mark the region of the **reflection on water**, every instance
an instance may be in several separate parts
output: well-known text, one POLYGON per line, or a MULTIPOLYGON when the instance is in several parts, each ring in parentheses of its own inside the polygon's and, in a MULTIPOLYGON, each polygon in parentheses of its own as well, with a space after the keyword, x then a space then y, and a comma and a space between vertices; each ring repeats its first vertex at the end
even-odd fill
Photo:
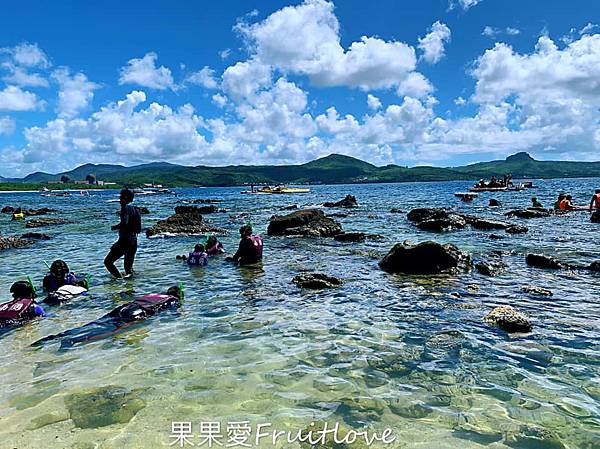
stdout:
MULTIPOLYGON (((42 230, 55 237, 24 250, 3 252, 0 270, 0 290, 7 300, 10 283, 29 274, 39 283, 45 271, 44 261, 63 257, 75 271, 91 273, 92 298, 50 309, 50 316, 11 332, 0 339, 0 447, 39 448, 118 448, 167 447, 173 421, 249 421, 254 424, 270 422, 280 430, 310 429, 310 423, 339 422, 347 428, 393 429, 397 438, 392 448, 600 448, 600 323, 598 275, 570 271, 552 272, 529 269, 523 261, 526 251, 549 252, 566 261, 584 263, 600 258, 599 231, 585 212, 524 222, 531 232, 491 241, 488 232, 465 230, 436 236, 418 230, 406 221, 405 214, 391 213, 389 209, 451 204, 471 213, 498 218, 512 206, 529 206, 531 191, 495 194, 504 207, 489 210, 485 193, 468 206, 453 198, 453 192, 466 190, 467 182, 388 185, 316 186, 310 194, 294 196, 241 196, 236 188, 179 190, 179 198, 216 198, 227 211, 206 217, 216 225, 231 231, 223 240, 228 251, 236 250, 238 227, 250 217, 256 229, 264 233, 270 217, 287 204, 314 205, 353 193, 362 206, 339 219, 345 229, 384 234, 384 240, 352 244, 319 239, 265 238, 265 260, 259 266, 239 269, 218 257, 203 268, 190 268, 174 258, 193 247, 195 238, 141 239, 134 280, 111 281, 101 263, 115 236, 109 229, 116 219, 115 192, 94 193, 89 197, 45 198, 29 193, 0 195, 1 205, 56 208, 74 223, 42 230), (29 348, 30 343, 42 337, 84 324, 138 294, 162 291, 182 280, 187 297, 181 313, 160 316, 119 335, 67 351, 29 348), (389 275, 378 270, 377 261, 394 243, 406 240, 452 242, 479 258, 498 250, 511 269, 501 277, 487 278, 475 272, 452 276, 414 277, 389 275), (511 337, 482 323, 481 319, 493 305, 510 304, 529 314, 535 327, 532 335, 511 337), (299 291, 290 281, 299 271, 322 271, 345 279, 342 288, 321 292, 299 291), (553 290, 552 298, 530 296, 520 291, 526 283, 553 290)), ((534 195, 549 207, 557 190, 567 190, 583 204, 599 183, 598 179, 541 181, 534 195)), ((143 218, 145 227, 171 214, 175 200, 172 196, 138 197, 137 201, 152 212, 143 218)), ((23 234, 25 224, 1 215, 2 234, 23 234)))

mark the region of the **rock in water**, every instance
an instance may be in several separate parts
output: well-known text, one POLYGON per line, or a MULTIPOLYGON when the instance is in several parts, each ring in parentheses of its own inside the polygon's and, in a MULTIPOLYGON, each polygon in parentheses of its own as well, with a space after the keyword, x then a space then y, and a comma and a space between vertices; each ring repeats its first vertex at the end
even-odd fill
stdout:
POLYGON ((417 208, 412 210, 408 212, 407 217, 408 220, 414 222, 421 222, 427 220, 447 218, 449 212, 442 208, 417 208))
POLYGON ((334 207, 349 208, 353 208, 358 207, 358 204, 356 199, 355 196, 351 195, 347 195, 345 198, 339 201, 335 202, 327 202, 323 203, 324 208, 325 207, 334 207))
POLYGON ((151 228, 147 229, 146 234, 147 237, 152 237, 158 235, 171 236, 201 235, 207 233, 226 234, 225 230, 213 226, 204 220, 202 214, 199 212, 202 208, 194 206, 177 206, 175 209, 175 214, 164 220, 161 220, 151 228))
POLYGON ((590 271, 599 272, 600 272, 600 261, 593 261, 588 268, 590 271))
POLYGON ((535 208, 537 209, 530 208, 528 209, 519 209, 510 211, 504 214, 506 215, 504 216, 522 218, 524 219, 541 218, 551 216, 553 213, 553 211, 548 209, 543 209, 535 208))
POLYGON ((43 233, 33 232, 29 232, 24 234, 20 237, 23 239, 36 240, 48 240, 52 237, 48 235, 43 233))
POLYGON ((517 234, 526 233, 528 232, 528 228, 524 226, 518 225, 509 225, 505 230, 506 233, 513 234, 517 234))
POLYGON ((69 411, 71 419, 76 427, 83 428, 95 428, 107 426, 118 423, 123 424, 127 423, 142 409, 146 406, 145 401, 137 396, 139 392, 131 391, 122 387, 110 386, 93 389, 83 393, 72 394, 66 398, 65 402, 69 411))
POLYGON ((342 283, 340 279, 320 273, 310 273, 308 274, 303 274, 295 276, 292 281, 294 283, 301 288, 313 289, 317 289, 334 288, 340 286, 342 283))
POLYGON ((474 229, 481 230, 493 230, 506 229, 510 226, 506 223, 493 220, 488 220, 475 217, 470 217, 467 221, 474 229))
POLYGON ((493 262, 481 261, 475 264, 475 268, 482 274, 488 276, 496 276, 500 274, 506 270, 507 266, 502 262, 493 262))
POLYGON ((12 236, 6 237, 0 235, 0 250, 4 250, 9 249, 27 247, 33 243, 29 240, 24 239, 12 236))
POLYGON ((32 216, 43 215, 56 212, 56 210, 48 208, 32 209, 23 209, 19 207, 5 206, 0 212, 1 213, 22 213, 26 216, 32 216))
POLYGON ((552 291, 543 288, 530 285, 524 285, 526 286, 522 286, 521 290, 525 293, 541 296, 552 297, 553 295, 552 291))
POLYGON ((529 266, 537 268, 548 269, 560 269, 565 268, 565 265, 556 259, 552 257, 541 254, 527 254, 526 258, 526 262, 529 266))
POLYGON ((291 204, 293 205, 290 205, 282 207, 281 208, 280 210, 294 210, 299 208, 300 207, 296 204, 291 204))
POLYGON ((459 269, 468 269, 471 263, 469 255, 461 251, 454 244, 448 244, 442 245, 432 241, 428 241, 413 245, 407 242, 396 244, 384 258, 379 262, 379 266, 384 270, 391 273, 422 274, 436 274, 459 269))
POLYGON ((0 211, 0 213, 8 213, 12 214, 12 213, 16 212, 17 209, 11 206, 4 206, 0 211))
POLYGON ((366 237, 365 233, 359 232, 349 232, 347 234, 346 232, 335 235, 334 238, 336 241, 347 242, 359 242, 363 241, 367 238, 366 237))
POLYGON ((217 212, 221 209, 213 205, 206 206, 175 206, 175 213, 180 215, 191 214, 208 214, 217 212))
POLYGON ((510 306, 500 306, 495 308, 482 319, 488 323, 496 326, 509 333, 513 333, 517 332, 522 333, 531 332, 532 326, 527 316, 510 306))
POLYGON ((342 229, 341 225, 331 218, 325 216, 322 210, 315 209, 307 209, 294 212, 287 215, 281 216, 276 215, 272 217, 266 233, 277 236, 286 235, 291 235, 331 237, 341 233, 342 229))
POLYGON ((33 219, 26 224, 26 228, 35 228, 47 226, 60 225, 64 224, 71 223, 70 221, 65 219, 59 218, 40 218, 36 219, 33 219))
POLYGON ((418 222, 416 225, 419 229, 436 232, 441 232, 450 231, 454 229, 462 229, 466 226, 466 222, 464 218, 456 214, 447 214, 445 217, 433 218, 418 222))
POLYGON ((496 199, 493 198, 489 199, 489 206, 492 207, 497 207, 501 206, 501 203, 496 199))

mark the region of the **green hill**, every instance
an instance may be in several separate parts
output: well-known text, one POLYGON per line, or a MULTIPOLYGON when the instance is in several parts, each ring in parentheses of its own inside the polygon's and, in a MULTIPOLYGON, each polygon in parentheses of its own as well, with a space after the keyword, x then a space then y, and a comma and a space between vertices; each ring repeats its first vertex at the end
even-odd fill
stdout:
POLYGON ((94 174, 98 179, 115 182, 122 185, 140 185, 151 182, 159 183, 171 187, 200 186, 226 186, 248 184, 360 183, 369 182, 400 182, 423 181, 473 180, 495 176, 500 177, 505 173, 512 173, 515 179, 534 178, 593 177, 600 173, 600 162, 536 161, 529 154, 522 152, 501 160, 472 164, 460 167, 448 167, 444 168, 427 166, 403 167, 395 165, 377 166, 348 156, 333 154, 301 165, 230 166, 220 167, 198 166, 192 167, 160 162, 127 167, 121 165, 101 164, 86 164, 67 172, 52 174, 40 172, 31 174, 22 179, 9 181, 34 184, 45 183, 51 180, 59 180, 66 175, 72 180, 82 180, 89 174, 94 174))

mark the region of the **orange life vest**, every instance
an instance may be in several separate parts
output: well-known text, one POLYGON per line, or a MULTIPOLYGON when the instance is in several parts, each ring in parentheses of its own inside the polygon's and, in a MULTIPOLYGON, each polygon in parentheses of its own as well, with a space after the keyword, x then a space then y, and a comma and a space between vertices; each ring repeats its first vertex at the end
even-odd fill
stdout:
POLYGON ((569 202, 567 199, 563 199, 559 204, 559 209, 562 210, 568 210, 568 206, 569 202))
POLYGON ((593 207, 596 208, 600 209, 600 194, 595 194, 593 198, 593 207))

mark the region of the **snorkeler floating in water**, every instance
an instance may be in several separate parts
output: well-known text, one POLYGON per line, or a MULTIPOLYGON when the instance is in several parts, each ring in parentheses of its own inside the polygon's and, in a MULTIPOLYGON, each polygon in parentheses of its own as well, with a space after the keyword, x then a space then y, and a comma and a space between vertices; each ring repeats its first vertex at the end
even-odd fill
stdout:
POLYGON ((173 286, 162 294, 151 294, 143 296, 118 307, 101 317, 83 326, 54 335, 50 335, 33 343, 32 346, 39 346, 60 340, 62 348, 68 348, 78 344, 98 340, 119 333, 132 324, 143 321, 167 309, 176 309, 181 306, 183 299, 183 291, 181 287, 173 286))
POLYGON ((253 235, 253 228, 249 225, 240 226, 240 236, 241 238, 237 252, 233 256, 225 258, 226 260, 235 262, 241 265, 254 264, 261 260, 262 260, 263 246, 263 241, 261 236, 257 235, 253 235))
POLYGON ((36 293, 30 281, 18 281, 11 286, 10 291, 13 296, 13 300, 0 305, 0 328, 13 327, 21 325, 40 316, 45 316, 44 309, 35 302, 36 293))
POLYGON ((54 261, 50 266, 48 274, 43 278, 43 289, 47 292, 53 292, 66 285, 78 286, 87 288, 87 280, 78 280, 78 279, 75 273, 71 272, 65 261, 59 259, 54 261))

